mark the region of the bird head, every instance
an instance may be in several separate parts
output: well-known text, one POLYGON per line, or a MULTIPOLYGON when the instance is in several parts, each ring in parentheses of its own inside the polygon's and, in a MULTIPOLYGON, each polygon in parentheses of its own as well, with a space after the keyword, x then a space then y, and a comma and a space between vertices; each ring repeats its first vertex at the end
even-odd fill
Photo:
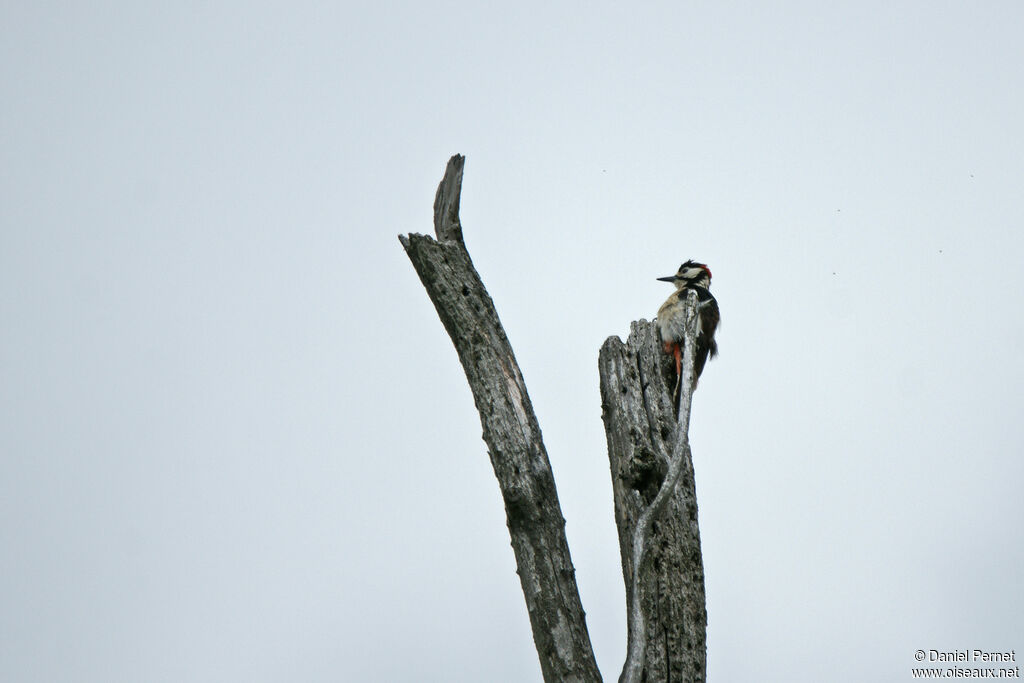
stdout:
POLYGON ((675 275, 665 277, 657 278, 660 281, 670 282, 674 283, 677 289, 683 289, 687 287, 701 287, 707 289, 710 285, 711 277, 711 272, 707 265, 690 260, 688 260, 681 265, 675 275))

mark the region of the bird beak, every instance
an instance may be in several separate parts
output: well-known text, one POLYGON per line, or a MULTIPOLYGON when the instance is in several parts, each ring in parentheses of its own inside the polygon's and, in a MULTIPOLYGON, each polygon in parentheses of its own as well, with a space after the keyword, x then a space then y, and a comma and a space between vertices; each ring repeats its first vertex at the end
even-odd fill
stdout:
POLYGON ((674 282, 676 278, 675 279, 675 275, 671 276, 657 278, 658 281, 670 282, 674 282))

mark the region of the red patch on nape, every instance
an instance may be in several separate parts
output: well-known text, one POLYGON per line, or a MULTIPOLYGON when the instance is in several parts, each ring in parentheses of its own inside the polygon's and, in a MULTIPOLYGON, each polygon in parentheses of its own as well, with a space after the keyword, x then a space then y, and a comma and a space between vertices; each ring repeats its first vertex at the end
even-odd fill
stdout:
POLYGON ((709 280, 712 276, 712 274, 708 266, 704 265, 701 265, 701 267, 707 274, 709 278, 709 280))

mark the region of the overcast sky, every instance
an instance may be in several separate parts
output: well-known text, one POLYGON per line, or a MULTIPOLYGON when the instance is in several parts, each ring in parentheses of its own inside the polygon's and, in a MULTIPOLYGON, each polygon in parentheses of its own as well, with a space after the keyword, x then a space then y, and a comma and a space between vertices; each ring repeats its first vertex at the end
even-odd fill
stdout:
POLYGON ((722 313, 720 356, 706 368, 695 402, 692 436, 708 598, 709 681, 910 681, 915 649, 1024 650, 1024 436, 1024 280, 1021 276, 1024 162, 1024 10, 1019 3, 854 2, 840 3, 432 3, 3 3, 0 9, 0 680, 18 682, 536 681, 541 679, 497 488, 458 358, 395 235, 431 231, 432 197, 450 154, 467 155, 461 212, 468 246, 516 350, 550 453, 595 653, 607 681, 616 679, 625 653, 625 604, 598 390, 597 351, 604 339, 655 313, 669 287, 656 281, 690 257, 710 264, 722 313))

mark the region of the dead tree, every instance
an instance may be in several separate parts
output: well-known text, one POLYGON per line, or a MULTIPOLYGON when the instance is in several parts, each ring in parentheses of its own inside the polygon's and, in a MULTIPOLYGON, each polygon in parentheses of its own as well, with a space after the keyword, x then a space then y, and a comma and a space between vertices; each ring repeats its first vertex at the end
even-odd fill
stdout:
MULTIPOLYGON (((599 367, 603 415, 609 451, 621 558, 627 594, 628 650, 620 682, 704 681, 706 665, 706 618, 704 584, 692 460, 687 436, 692 388, 696 298, 691 296, 681 399, 678 415, 670 400, 675 381, 675 363, 661 351, 655 325, 644 320, 633 323, 627 343, 611 336, 599 351, 599 367)), ((601 681, 588 634, 550 464, 522 375, 491 299, 473 265, 463 239, 459 208, 464 157, 457 155, 450 160, 434 201, 434 238, 416 233, 399 237, 457 351, 466 374, 483 427, 483 435, 505 504, 506 517, 544 681, 601 681)))

